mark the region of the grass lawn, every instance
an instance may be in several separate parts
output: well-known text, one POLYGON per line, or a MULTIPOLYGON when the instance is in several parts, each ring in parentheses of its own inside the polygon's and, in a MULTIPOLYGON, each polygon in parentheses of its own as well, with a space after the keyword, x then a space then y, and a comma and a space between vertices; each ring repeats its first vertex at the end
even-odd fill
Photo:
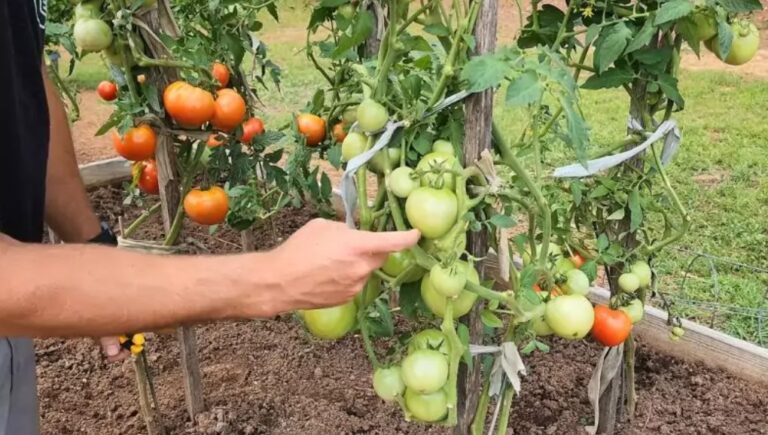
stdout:
MULTIPOLYGON (((768 274, 719 261, 713 263, 717 276, 712 276, 713 267, 704 258, 696 261, 682 288, 684 274, 694 256, 689 251, 704 252, 768 270, 768 225, 765 217, 768 213, 768 124, 763 117, 768 111, 768 81, 715 71, 686 72, 681 75, 681 92, 686 100, 686 110, 674 115, 683 132, 683 144, 668 171, 680 196, 692 215, 693 225, 679 247, 685 251, 671 249, 656 263, 662 278, 662 290, 673 294, 680 313, 696 318, 737 336, 768 346, 768 274), (700 301, 723 303, 713 319, 712 307, 700 301), (763 319, 756 317, 761 312, 763 319)), ((282 93, 273 88, 261 92, 265 118, 270 126, 287 122, 291 113, 303 108, 322 79, 303 54, 303 28, 308 14, 300 2, 295 7, 283 10, 280 25, 267 18, 260 36, 269 46, 270 57, 283 69, 282 93)), ((582 107, 592 128, 591 137, 594 144, 606 144, 624 135, 629 100, 622 90, 610 91, 585 91, 582 95, 582 107)), ((65 79, 83 88, 93 88, 108 75, 98 56, 92 55, 76 66, 73 76, 65 79)), ((498 108, 496 117, 512 133, 516 125, 516 112, 498 108)))

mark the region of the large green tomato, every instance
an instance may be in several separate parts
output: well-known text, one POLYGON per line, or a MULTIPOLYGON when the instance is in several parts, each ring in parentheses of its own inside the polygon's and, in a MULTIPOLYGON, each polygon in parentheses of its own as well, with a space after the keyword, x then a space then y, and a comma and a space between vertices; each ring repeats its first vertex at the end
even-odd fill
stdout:
POLYGON ((589 279, 585 273, 578 269, 573 269, 566 273, 566 281, 562 288, 569 294, 586 295, 590 292, 589 279))
POLYGON ((594 322, 594 310, 592 305, 586 297, 582 295, 575 294, 559 296, 552 299, 546 304, 545 317, 546 322, 555 334, 563 338, 574 340, 583 338, 588 334, 592 327, 594 322))
POLYGON ((406 388, 404 396, 405 406, 413 417, 418 420, 425 422, 436 422, 442 420, 446 415, 448 411, 448 403, 446 394, 444 390, 440 390, 430 394, 422 394, 406 388))
POLYGON ((453 155, 455 156, 455 150, 452 143, 448 141, 444 140, 437 140, 433 143, 432 150, 433 152, 438 153, 453 155))
MULTIPOLYGON (((405 250, 407 251, 402 251, 390 253, 381 269, 386 274, 393 277, 397 277, 412 265, 416 264, 415 259, 411 253, 412 252, 405 250)), ((425 272, 422 268, 416 268, 413 273, 409 274, 403 282, 407 283, 414 282, 421 279, 425 272)))
POLYGON ((450 230, 456 222, 458 217, 458 202, 455 194, 450 190, 421 187, 411 192, 407 199, 405 206, 406 216, 412 227, 418 229, 424 237, 432 239, 440 238, 450 230))
POLYGON ((402 395, 405 389, 405 386, 401 377, 401 370, 399 366, 394 366, 387 368, 380 368, 376 369, 373 375, 373 387, 376 394, 385 401, 393 401, 402 395))
POLYGON ((411 337, 408 343, 408 353, 410 354, 416 351, 425 349, 430 350, 435 350, 446 356, 449 355, 449 345, 447 337, 439 330, 433 328, 429 328, 422 331, 411 337))
POLYGON ((542 337, 552 335, 554 331, 552 329, 546 322, 545 317, 546 308, 546 304, 542 303, 535 306, 531 312, 531 327, 536 335, 542 337))
POLYGON ((365 151, 367 147, 368 139, 366 135, 356 132, 350 132, 343 141, 341 146, 342 158, 344 161, 348 161, 365 151))
POLYGON ((368 306, 380 295, 382 290, 381 285, 381 280, 377 277, 375 275, 371 275, 368 280, 363 290, 355 296, 355 301, 358 306, 368 306), (365 300, 362 298, 365 297, 365 300))
POLYGON ((708 8, 699 8, 701 7, 695 9, 695 10, 691 17, 694 27, 694 36, 700 41, 707 41, 716 36, 717 34, 717 24, 714 11, 708 8))
POLYGON ((99 19, 93 18, 84 18, 76 21, 74 27, 73 34, 76 46, 83 51, 92 52, 100 51, 109 47, 112 42, 113 37, 111 29, 107 23, 99 19))
POLYGON ((305 322, 305 324, 310 333, 319 338, 326 339, 337 339, 342 337, 352 330, 355 324, 357 311, 356 303, 353 300, 341 305, 327 308, 305 310, 301 313, 305 322))
POLYGON ((414 172, 411 168, 404 166, 394 169, 386 178, 386 182, 387 186, 394 195, 400 198, 407 198, 415 189, 419 187, 419 182, 418 178, 414 178, 414 172))
POLYGON ((374 100, 369 98, 361 102, 357 109, 357 120, 358 124, 362 130, 368 133, 372 133, 377 132, 385 126, 389 117, 386 108, 374 100))
MULTIPOLYGON (((438 293, 432 286, 429 274, 428 272, 421 281, 421 293, 422 299, 431 312, 437 316, 442 318, 445 314, 448 298, 438 293)), ((477 294, 464 290, 459 295, 457 298, 452 299, 453 305, 453 318, 456 319, 468 313, 472 308, 477 298, 477 294)), ((467 280, 475 284, 479 284, 479 276, 474 268, 467 268, 467 280)))
POLYGON ((640 287, 645 288, 649 287, 651 283, 652 279, 652 272, 650 267, 647 262, 643 261, 637 261, 630 266, 630 271, 638 277, 640 287))
POLYGON ((639 277, 635 274, 630 272, 628 273, 624 273, 619 276, 618 281, 619 288, 623 291, 629 293, 635 292, 640 286, 640 282, 639 277))
POLYGON ((565 275, 570 271, 576 269, 576 267, 573 263, 569 258, 561 257, 555 263, 555 271, 560 274, 565 275))
POLYGON ((457 261, 452 267, 444 267, 438 263, 430 271, 430 283, 432 288, 438 293, 446 297, 451 298, 457 297, 464 289, 467 281, 467 269, 470 267, 465 262, 457 261))
POLYGON ((713 51, 721 60, 730 65, 741 65, 751 60, 758 51, 760 39, 758 30, 754 24, 748 21, 740 20, 731 24, 731 29, 733 33, 733 38, 730 52, 724 59, 720 52, 720 44, 715 40, 710 44, 713 51))
MULTIPOLYGON (((433 152, 424 156, 417 165, 417 170, 422 171, 426 171, 438 169, 445 170, 453 169, 456 162, 455 156, 451 154, 439 152, 433 152)), ((453 190, 455 186, 455 176, 451 173, 445 173, 441 176, 436 173, 427 173, 421 177, 421 185, 427 187, 435 187, 441 189, 453 190)))
POLYGON ((368 168, 373 172, 381 175, 392 168, 398 165, 400 160, 401 152, 400 148, 392 147, 381 150, 374 155, 368 163, 368 168), (385 153, 387 152, 388 160, 385 159, 385 153))
POLYGON ((642 302, 638 299, 633 299, 628 305, 618 308, 625 312, 630 318, 633 324, 641 321, 644 316, 644 307, 642 302))
POLYGON ((445 355, 436 350, 422 349, 414 352, 408 355, 402 360, 401 367, 401 374, 403 382, 407 388, 419 393, 424 394, 431 393, 440 390, 445 384, 448 378, 449 365, 448 360, 445 355))

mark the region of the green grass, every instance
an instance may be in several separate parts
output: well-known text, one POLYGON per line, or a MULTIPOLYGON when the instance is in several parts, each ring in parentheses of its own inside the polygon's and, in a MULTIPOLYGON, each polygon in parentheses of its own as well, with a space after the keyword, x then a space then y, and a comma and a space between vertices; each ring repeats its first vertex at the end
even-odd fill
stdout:
MULTIPOLYGON (((763 117, 768 111, 768 81, 742 77, 724 72, 684 72, 680 79, 681 91, 686 100, 686 110, 673 115, 683 130, 683 144, 668 171, 674 185, 693 218, 693 226, 678 247, 691 251, 701 251, 757 266, 768 268, 768 140, 768 126, 763 117)), ((745 307, 753 311, 737 311, 734 307, 722 308, 714 320, 713 325, 734 335, 768 346, 768 275, 716 262, 717 277, 712 279, 710 265, 705 261, 697 261, 683 287, 683 275, 694 256, 671 248, 658 260, 657 267, 662 277, 661 290, 674 295, 680 313, 707 323, 713 318, 711 308, 683 304, 685 300, 711 301, 736 307, 745 307), (758 333, 759 322, 753 315, 757 309, 763 309, 765 327, 758 333)), ((308 16, 303 1, 295 0, 289 8, 282 7, 280 25, 265 15, 265 27, 259 35, 268 45, 270 56, 284 71, 281 93, 272 85, 259 93, 264 103, 263 113, 268 125, 277 126, 289 121, 291 113, 303 108, 323 79, 312 67, 303 51, 303 30, 308 16)), ((623 90, 610 91, 587 91, 582 93, 582 108, 591 126, 591 141, 598 148, 624 136, 629 101, 623 90)), ((68 81, 84 88, 91 88, 108 76, 98 56, 92 55, 79 64, 68 81)), ((507 132, 514 135, 520 120, 519 111, 498 109, 495 116, 507 132)), ((558 163, 573 161, 573 156, 562 152, 557 158, 558 163)))

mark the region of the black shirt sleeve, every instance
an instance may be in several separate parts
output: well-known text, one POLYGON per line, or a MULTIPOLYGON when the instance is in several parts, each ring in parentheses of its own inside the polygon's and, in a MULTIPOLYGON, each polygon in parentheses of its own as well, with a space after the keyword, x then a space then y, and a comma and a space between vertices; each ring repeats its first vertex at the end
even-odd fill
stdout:
POLYGON ((47 5, 47 0, 0 0, 0 129, 3 133, 0 142, 0 231, 20 241, 32 242, 41 241, 43 226, 46 170, 49 136, 49 119, 41 70, 47 5))

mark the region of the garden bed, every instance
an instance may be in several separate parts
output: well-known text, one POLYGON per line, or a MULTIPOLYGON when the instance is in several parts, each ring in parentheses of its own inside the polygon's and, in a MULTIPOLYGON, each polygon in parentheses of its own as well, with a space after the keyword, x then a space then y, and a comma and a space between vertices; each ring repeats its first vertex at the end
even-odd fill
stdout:
MULTIPOLYGON (((289 315, 272 320, 212 324, 198 327, 198 339, 208 412, 200 415, 196 426, 187 421, 177 343, 173 336, 156 335, 148 346, 148 357, 155 376, 161 407, 170 433, 291 434, 409 434, 446 433, 446 429, 405 423, 399 410, 380 401, 370 386, 370 367, 359 340, 352 336, 334 343, 312 340, 289 315)), ((727 372, 681 361, 648 348, 641 343, 637 364, 639 404, 635 421, 619 429, 624 434, 666 433, 725 434, 768 434, 768 386, 750 383, 727 372)), ((132 364, 105 364, 92 340, 39 340, 38 345, 41 408, 44 434, 145 434, 137 400, 132 364)), ((601 348, 590 342, 558 342, 549 354, 538 354, 526 359, 529 375, 524 381, 522 397, 514 405, 510 427, 515 434, 562 434, 583 433, 582 427, 592 420, 585 388, 601 348)), ((310 210, 286 210, 255 231, 256 244, 265 249, 276 245, 314 215, 310 210)), ((184 239, 203 253, 202 246, 214 253, 238 252, 240 234, 224 229, 209 237, 207 229, 188 224, 184 239)), ((138 215, 138 210, 122 206, 120 189, 106 187, 91 191, 91 198, 99 213, 115 225, 120 215, 127 221, 138 215)), ((135 234, 135 238, 160 240, 163 230, 157 216, 135 234)))

